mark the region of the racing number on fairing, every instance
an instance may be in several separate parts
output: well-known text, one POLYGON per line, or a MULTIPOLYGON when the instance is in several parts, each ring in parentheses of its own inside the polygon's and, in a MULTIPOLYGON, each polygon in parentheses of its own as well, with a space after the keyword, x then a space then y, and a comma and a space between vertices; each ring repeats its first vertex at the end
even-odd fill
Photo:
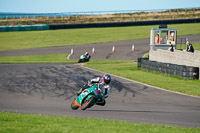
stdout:
POLYGON ((86 89, 82 92, 82 95, 87 95, 89 91, 90 90, 86 89))

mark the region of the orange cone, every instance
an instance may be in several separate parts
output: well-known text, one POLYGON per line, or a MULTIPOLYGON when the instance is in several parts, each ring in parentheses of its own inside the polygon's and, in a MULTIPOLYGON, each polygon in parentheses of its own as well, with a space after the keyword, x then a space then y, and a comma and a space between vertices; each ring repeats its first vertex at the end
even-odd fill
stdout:
POLYGON ((93 55, 95 52, 95 48, 93 46, 92 51, 93 55))
POLYGON ((71 53, 69 54, 73 55, 74 53, 73 47, 71 50, 71 53))
POLYGON ((113 45, 112 50, 112 52, 115 52, 115 47, 113 45))
POLYGON ((135 49, 133 44, 132 47, 132 51, 136 50, 135 49))

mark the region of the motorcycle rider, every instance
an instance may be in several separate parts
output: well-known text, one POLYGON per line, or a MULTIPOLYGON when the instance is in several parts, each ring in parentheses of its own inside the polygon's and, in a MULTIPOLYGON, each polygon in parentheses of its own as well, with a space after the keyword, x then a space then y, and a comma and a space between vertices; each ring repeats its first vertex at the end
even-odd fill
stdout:
POLYGON ((104 97, 97 102, 96 104, 99 105, 104 106, 106 103, 105 98, 107 98, 109 94, 111 88, 109 84, 111 80, 111 76, 108 74, 104 74, 103 77, 97 77, 88 81, 88 84, 84 85, 83 88, 81 88, 77 94, 78 95, 79 95, 83 92, 82 91, 88 88, 93 86, 95 83, 99 83, 99 88, 103 90, 104 92, 104 97))
POLYGON ((85 53, 85 58, 89 60, 91 56, 90 56, 88 52, 85 53))
POLYGON ((91 57, 89 53, 87 52, 83 55, 81 55, 79 60, 78 63, 84 62, 88 62, 89 61, 91 57))
POLYGON ((87 60, 89 60, 91 56, 90 56, 88 52, 86 52, 83 56, 82 54, 80 58, 82 58, 80 59, 85 58, 87 60))

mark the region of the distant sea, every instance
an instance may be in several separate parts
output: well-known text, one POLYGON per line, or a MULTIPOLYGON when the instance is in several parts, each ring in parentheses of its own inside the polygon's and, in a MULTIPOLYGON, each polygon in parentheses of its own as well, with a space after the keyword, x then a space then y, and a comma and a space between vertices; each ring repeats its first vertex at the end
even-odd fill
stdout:
POLYGON ((13 18, 28 17, 34 17, 32 18, 41 16, 46 17, 44 16, 48 17, 46 16, 52 17, 56 17, 61 16, 59 17, 64 16, 71 16, 76 14, 68 13, 12 13, 0 12, 0 18, 13 18))
POLYGON ((0 12, 0 18, 13 18, 28 17, 32 17, 32 18, 41 16, 45 17, 49 16, 50 17, 62 17, 66 16, 81 15, 99 15, 110 14, 125 13, 130 13, 141 12, 141 9, 140 11, 138 10, 126 10, 122 11, 98 11, 82 12, 72 12, 56 13, 24 13, 8 12, 0 12))
MULTIPOLYGON (((17 13, 0 12, 0 18, 13 18, 28 17, 34 17, 32 18, 41 16, 45 17, 49 16, 50 17, 62 17, 66 16, 81 15, 97 15, 110 14, 121 13, 125 11, 92 11, 90 12, 72 12, 56 13, 17 13)), ((129 10, 128 12, 130 12, 129 10)))

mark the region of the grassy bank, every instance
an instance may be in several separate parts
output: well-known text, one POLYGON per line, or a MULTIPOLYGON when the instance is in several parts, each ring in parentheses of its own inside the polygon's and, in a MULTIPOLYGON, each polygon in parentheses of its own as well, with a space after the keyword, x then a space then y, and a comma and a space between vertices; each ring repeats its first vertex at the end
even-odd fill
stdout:
POLYGON ((88 67, 98 70, 108 73, 114 74, 126 78, 144 83, 155 86, 163 88, 169 90, 184 93, 186 94, 200 96, 200 91, 199 87, 200 85, 200 81, 198 80, 186 80, 178 77, 172 76, 169 75, 156 72, 150 72, 145 70, 141 70, 137 68, 137 63, 133 61, 120 61, 102 60, 93 60, 86 64, 87 68, 88 67))
POLYGON ((148 133, 182 133, 198 133, 200 130, 199 128, 184 128, 172 126, 151 125, 145 124, 135 124, 130 122, 126 122, 109 120, 98 119, 82 118, 61 117, 51 116, 38 115, 24 114, 20 114, 4 112, 0 112, 0 132, 5 133, 25 133, 29 132, 34 133, 69 133, 75 133, 79 132, 84 133, 100 133, 104 132, 111 133, 148 133))
MULTIPOLYGON (((105 11, 94 12, 75 12, 71 13, 69 12, 67 16, 63 15, 67 13, 62 14, 45 14, 48 16, 38 16, 38 13, 34 18, 33 14, 32 17, 25 16, 9 18, 4 18, 0 19, 0 25, 23 25, 44 24, 69 24, 98 23, 119 22, 131 22, 135 21, 164 20, 184 19, 199 18, 200 14, 199 12, 200 8, 192 8, 188 9, 179 9, 159 10, 153 10, 155 11, 149 10, 141 10, 137 12, 117 11, 114 14, 114 11, 106 11, 107 12, 105 15, 105 11)), ((13 16, 15 16, 14 13, 13 16)))
POLYGON ((45 55, 38 55, 22 56, 14 56, 0 57, 0 63, 75 63, 78 61, 76 60, 67 60, 67 55, 65 54, 49 54, 45 55))
MULTIPOLYGON (((68 45, 78 45, 94 43, 108 42, 124 40, 129 40, 138 39, 149 38, 150 36, 150 29, 153 28, 158 28, 158 25, 153 25, 151 26, 137 26, 123 27, 101 28, 95 28, 73 29, 58 30, 40 31, 36 31, 14 32, 0 32, 0 50, 19 49, 33 48, 44 47, 65 46, 68 45)), ((168 25, 168 28, 177 28, 178 30, 178 35, 200 34, 200 23, 194 23, 192 24, 178 24, 168 25)))

